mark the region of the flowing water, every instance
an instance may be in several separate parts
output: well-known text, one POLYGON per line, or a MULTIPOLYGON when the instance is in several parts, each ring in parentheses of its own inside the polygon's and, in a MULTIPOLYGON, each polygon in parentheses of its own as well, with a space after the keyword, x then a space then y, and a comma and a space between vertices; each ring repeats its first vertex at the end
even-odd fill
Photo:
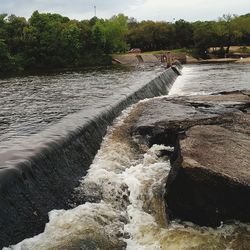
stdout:
MULTIPOLYGON (((32 249, 36 250, 49 249, 126 249, 131 250, 178 249, 250 249, 250 225, 241 223, 236 221, 229 224, 223 224, 218 228, 200 227, 189 222, 175 221, 170 222, 166 219, 164 196, 166 179, 168 175, 170 167, 169 159, 161 156, 161 150, 173 150, 172 148, 161 145, 154 145, 150 148, 140 144, 130 136, 129 131, 134 121, 148 100, 144 100, 124 111, 109 130, 96 157, 89 169, 87 175, 80 182, 73 195, 78 199, 82 199, 88 202, 76 207, 72 204, 72 210, 54 210, 49 213, 50 220, 43 233, 30 239, 26 239, 10 249, 32 249)), ((250 89, 249 79, 250 75, 250 65, 224 65, 186 66, 183 70, 183 76, 178 79, 172 88, 171 95, 198 94, 240 89, 250 89)))
POLYGON ((184 67, 183 72, 183 77, 179 78, 175 83, 170 93, 172 95, 182 95, 207 94, 226 91, 232 91, 239 90, 250 89, 250 64, 213 64, 209 65, 188 65, 184 67))
POLYGON ((68 115, 82 110, 86 110, 86 115, 91 109, 100 110, 106 105, 120 99, 127 93, 131 93, 151 80, 157 75, 165 69, 161 67, 139 66, 137 67, 113 67, 90 69, 80 72, 70 72, 58 73, 47 75, 31 76, 0 79, 0 149, 14 146, 20 142, 24 141, 26 137, 44 130, 59 121, 64 117, 68 115))

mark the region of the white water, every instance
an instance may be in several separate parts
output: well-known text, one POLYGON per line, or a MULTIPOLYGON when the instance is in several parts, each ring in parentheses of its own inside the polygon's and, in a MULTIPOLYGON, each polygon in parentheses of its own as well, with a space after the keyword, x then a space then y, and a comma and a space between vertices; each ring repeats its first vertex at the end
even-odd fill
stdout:
MULTIPOLYGON (((229 225, 223 225, 216 229, 200 227, 188 222, 175 221, 170 223, 166 217, 164 196, 166 179, 168 175, 170 167, 168 159, 164 157, 159 157, 159 153, 162 149, 173 150, 162 145, 155 145, 149 149, 146 145, 137 144, 129 135, 129 130, 134 118, 140 113, 140 108, 146 100, 123 112, 122 116, 117 120, 106 136, 98 153, 86 176, 81 182, 74 194, 79 198, 83 198, 89 202, 67 211, 62 210, 50 212, 49 216, 50 220, 43 233, 30 239, 26 239, 15 246, 4 249, 27 250, 68 249, 108 249, 149 250, 167 249, 172 250, 197 249, 249 249, 250 241, 250 225, 235 222, 229 225)), ((188 81, 179 78, 170 92, 171 95, 194 94, 184 89, 188 81)), ((192 68, 184 68, 184 74, 192 75, 192 68)))
POLYGON ((203 65, 187 65, 182 69, 183 76, 177 78, 169 94, 172 95, 197 95, 208 94, 225 91, 232 91, 239 90, 250 89, 249 79, 250 75, 250 64, 207 64, 203 65))
POLYGON ((138 112, 136 104, 133 109, 126 110, 110 130, 105 138, 99 151, 85 178, 84 177, 76 191, 76 195, 91 201, 70 210, 55 210, 49 213, 49 220, 43 233, 30 239, 26 239, 18 244, 4 249, 25 250, 70 249, 112 249, 143 250, 172 249, 231 249, 236 244, 241 232, 250 234, 250 228, 246 225, 226 225, 216 230, 209 228, 202 228, 189 223, 173 222, 169 225, 166 217, 164 197, 166 180, 170 167, 168 158, 158 156, 161 149, 170 150, 174 149, 160 145, 155 145, 148 149, 145 145, 138 145, 128 136, 131 120, 138 112))
POLYGON ((86 176, 76 190, 77 195, 82 195, 87 199, 99 199, 101 203, 86 203, 71 210, 66 211, 62 210, 50 212, 49 217, 50 222, 46 226, 44 233, 29 239, 25 240, 14 246, 9 249, 69 249, 90 238, 96 241, 103 246, 102 240, 108 237, 111 243, 105 243, 108 247, 121 247, 122 245, 116 236, 118 231, 120 236, 127 235, 131 239, 124 239, 128 244, 127 249, 135 249, 137 235, 142 227, 149 224, 156 225, 155 217, 149 213, 157 214, 158 209, 165 213, 163 201, 159 205, 163 207, 158 207, 153 203, 156 198, 156 193, 159 197, 159 189, 164 190, 165 181, 169 168, 169 163, 157 157, 159 150, 166 149, 166 147, 156 145, 140 154, 129 144, 132 143, 120 134, 123 130, 123 121, 127 115, 125 111, 124 114, 113 128, 111 128, 86 176), (150 213, 144 212, 144 207, 150 212, 150 213))
MULTIPOLYGON (((165 208, 163 200, 164 190, 166 179, 169 169, 169 163, 166 159, 156 156, 162 149, 173 150, 164 146, 154 145, 150 148, 136 149, 131 145, 131 141, 126 137, 128 125, 126 119, 128 113, 128 109, 116 124, 110 131, 88 172, 88 174, 83 180, 77 192, 85 196, 93 198, 93 193, 99 195, 101 199, 110 204, 115 208, 119 208, 128 220, 123 229, 123 235, 129 237, 128 239, 122 238, 127 244, 127 249, 144 249, 144 245, 137 241, 140 237, 142 229, 149 226, 157 226, 157 219, 166 226, 165 212, 165 208)), ((153 245, 160 247, 156 241, 153 245)))

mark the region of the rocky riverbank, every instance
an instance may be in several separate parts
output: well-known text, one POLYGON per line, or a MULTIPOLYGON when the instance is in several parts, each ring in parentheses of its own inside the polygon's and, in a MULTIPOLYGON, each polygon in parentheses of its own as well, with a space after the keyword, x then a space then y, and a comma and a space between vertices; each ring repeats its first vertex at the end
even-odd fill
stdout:
MULTIPOLYGON (((154 64, 167 63, 162 61, 162 58, 166 56, 166 54, 156 54, 153 52, 151 53, 139 53, 127 54, 123 54, 113 55, 112 58, 112 63, 115 64, 132 65, 136 65, 142 63, 150 64, 154 64)), ((173 61, 178 61, 183 64, 190 63, 195 63, 199 61, 191 57, 187 57, 185 53, 171 53, 171 58, 172 56, 173 61)))
MULTIPOLYGON (((136 54, 128 54, 114 55, 112 56, 112 60, 113 64, 134 65, 136 65, 140 63, 146 63, 157 64, 161 63, 161 57, 165 55, 161 54, 147 54, 140 53, 136 54)), ((197 59, 185 53, 180 53, 176 54, 175 53, 171 54, 175 61, 176 60, 177 60, 183 64, 209 64, 230 63, 250 63, 250 58, 221 58, 207 59, 205 60, 201 59, 197 59)))
POLYGON ((139 141, 148 145, 163 144, 176 147, 174 152, 161 152, 170 156, 172 167, 167 182, 165 198, 170 219, 178 218, 190 221, 200 225, 217 226, 222 222, 230 220, 250 221, 250 141, 250 91, 238 91, 227 93, 220 93, 215 95, 203 96, 166 97, 153 99, 144 104, 144 109, 133 127, 133 136, 139 141))

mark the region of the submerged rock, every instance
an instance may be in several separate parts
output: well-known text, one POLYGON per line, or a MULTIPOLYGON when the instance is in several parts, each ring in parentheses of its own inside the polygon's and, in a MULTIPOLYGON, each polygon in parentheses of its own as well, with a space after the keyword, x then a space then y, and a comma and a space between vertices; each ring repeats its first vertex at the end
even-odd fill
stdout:
POLYGON ((250 222, 250 115, 250 91, 237 91, 229 93, 221 93, 216 95, 204 96, 172 97, 161 98, 150 100, 133 128, 133 134, 136 139, 150 145, 155 143, 175 146, 175 151, 171 156, 172 167, 166 184, 166 201, 168 208, 168 214, 170 218, 178 218, 191 221, 200 225, 217 226, 223 221, 230 220, 240 220, 244 222, 250 222))

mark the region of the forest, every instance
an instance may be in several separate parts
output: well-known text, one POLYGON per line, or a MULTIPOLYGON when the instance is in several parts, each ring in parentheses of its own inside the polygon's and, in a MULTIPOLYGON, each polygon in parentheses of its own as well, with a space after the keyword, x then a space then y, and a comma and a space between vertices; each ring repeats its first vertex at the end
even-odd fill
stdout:
POLYGON ((122 14, 114 16, 109 19, 101 19, 94 17, 89 20, 72 20, 59 14, 43 13, 35 11, 29 19, 12 15, 0 14, 0 74, 47 69, 52 69, 71 68, 88 66, 107 65, 111 63, 111 55, 114 53, 125 53, 131 48, 140 48, 143 52, 161 50, 185 49, 197 57, 205 57, 207 49, 211 47, 219 47, 218 56, 223 57, 229 50, 230 46, 235 45, 244 47, 250 45, 250 14, 240 16, 234 15, 224 15, 216 21, 204 21, 188 22, 184 20, 178 20, 174 22, 170 22, 138 21, 134 18, 129 18, 122 14))

